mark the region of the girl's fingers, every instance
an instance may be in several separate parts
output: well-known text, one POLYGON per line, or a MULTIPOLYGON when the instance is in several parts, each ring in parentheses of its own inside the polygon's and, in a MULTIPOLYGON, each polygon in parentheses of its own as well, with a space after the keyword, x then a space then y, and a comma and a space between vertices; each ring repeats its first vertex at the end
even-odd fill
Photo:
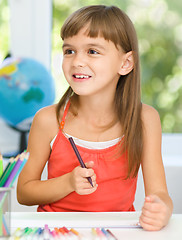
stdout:
MULTIPOLYGON (((83 184, 83 188, 85 186, 86 189, 88 184, 89 187, 92 187, 88 179, 86 177, 84 180, 79 183, 83 184)), ((93 181, 92 179, 92 183, 94 187, 96 185, 96 181, 95 180, 93 181)))
POLYGON ((155 213, 161 212, 161 210, 164 210, 165 206, 163 202, 159 197, 154 195, 149 195, 151 196, 147 196, 145 199, 144 205, 143 206, 142 211, 146 210, 147 211, 155 213))
POLYGON ((167 222, 168 217, 166 220, 167 212, 164 210, 160 210, 162 211, 155 213, 157 212, 152 212, 144 210, 142 210, 142 213, 140 218, 146 223, 149 223, 153 225, 160 226, 164 226, 167 222))
POLYGON ((85 183, 84 184, 82 183, 81 185, 77 186, 77 189, 75 190, 78 194, 82 195, 89 194, 93 193, 95 190, 96 192, 96 190, 98 186, 95 182, 95 184, 93 184, 93 188, 89 182, 85 183))
POLYGON ((144 203, 144 205, 142 209, 142 211, 148 211, 154 213, 162 212, 161 211, 161 204, 154 203, 150 204, 152 203, 144 203))
POLYGON ((155 231, 159 230, 164 226, 166 225, 168 218, 168 214, 167 207, 163 201, 157 196, 153 195, 152 195, 145 198, 145 202, 144 205, 142 209, 142 213, 140 217, 140 223, 143 228, 150 231, 155 231))
POLYGON ((146 223, 153 225, 160 225, 162 222, 162 216, 161 218, 160 214, 150 214, 150 213, 146 215, 143 213, 142 213, 140 217, 141 220, 146 223))
POLYGON ((77 170, 77 175, 85 178, 87 177, 91 177, 95 174, 93 169, 81 168, 80 166, 77 170))
MULTIPOLYGON (((75 192, 76 192, 81 195, 91 194, 92 193, 96 190, 98 185, 97 186, 96 179, 96 174, 95 174, 93 169, 92 168, 82 168, 81 166, 77 166, 73 171, 72 183, 74 187, 75 192), (89 181, 88 182, 88 177, 90 177, 92 181, 93 185, 92 187, 89 181)), ((88 167, 92 167, 93 165, 93 161, 91 161, 87 163, 87 165, 88 167)))
POLYGON ((140 217, 139 221, 142 227, 146 230, 150 230, 150 231, 154 230, 158 230, 162 228, 163 224, 162 218, 161 218, 160 214, 152 213, 147 211, 145 212, 142 211, 142 213, 140 217))
POLYGON ((154 195, 148 195, 150 196, 146 196, 145 199, 145 203, 148 204, 162 204, 163 202, 158 196, 154 195))
POLYGON ((163 226, 159 226, 155 224, 151 224, 150 222, 146 221, 146 222, 141 219, 139 220, 140 224, 144 230, 151 231, 157 231, 161 229, 162 227, 163 226))
POLYGON ((92 193, 96 191, 97 187, 97 185, 94 187, 93 187, 86 189, 81 189, 78 191, 76 192, 80 195, 87 195, 92 193))
POLYGON ((88 161, 90 162, 86 162, 85 164, 87 168, 93 168, 94 164, 94 162, 92 161, 88 161))
MULTIPOLYGON (((86 188, 84 189, 89 188, 93 188, 87 178, 85 178, 81 181, 77 182, 77 185, 82 188, 86 188)), ((97 184, 95 180, 92 180, 93 187, 94 186, 97 184)))

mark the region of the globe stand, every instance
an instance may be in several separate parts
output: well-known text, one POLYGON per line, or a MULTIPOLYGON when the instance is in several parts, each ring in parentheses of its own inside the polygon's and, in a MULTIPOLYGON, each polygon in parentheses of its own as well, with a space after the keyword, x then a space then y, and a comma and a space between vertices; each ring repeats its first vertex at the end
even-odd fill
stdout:
POLYGON ((8 124, 9 127, 16 131, 20 133, 19 149, 18 151, 10 154, 7 154, 3 155, 3 157, 8 158, 14 157, 16 156, 25 150, 26 150, 27 146, 27 135, 29 132, 29 130, 21 130, 13 126, 8 124))

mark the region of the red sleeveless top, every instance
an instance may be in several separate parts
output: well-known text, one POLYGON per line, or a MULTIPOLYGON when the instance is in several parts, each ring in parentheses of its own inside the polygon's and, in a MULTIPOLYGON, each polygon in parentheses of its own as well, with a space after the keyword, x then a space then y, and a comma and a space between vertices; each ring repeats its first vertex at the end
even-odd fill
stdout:
MULTIPOLYGON (((94 193, 86 195, 80 195, 75 192, 73 192, 56 202, 49 204, 39 206, 37 211, 42 212, 69 212, 74 211, 97 212, 122 211, 135 211, 133 204, 135 197, 137 178, 138 177, 126 179, 128 168, 128 162, 124 155, 121 156, 116 154, 118 149, 117 148, 118 144, 104 149, 88 149, 77 145, 77 147, 84 162, 94 161, 94 166, 93 168, 96 176, 98 187, 94 193)), ((74 151, 69 141, 62 132, 66 116, 70 104, 69 101, 64 112, 63 117, 58 134, 53 144, 50 157, 48 161, 48 179, 58 177, 72 171, 79 163, 74 151)))

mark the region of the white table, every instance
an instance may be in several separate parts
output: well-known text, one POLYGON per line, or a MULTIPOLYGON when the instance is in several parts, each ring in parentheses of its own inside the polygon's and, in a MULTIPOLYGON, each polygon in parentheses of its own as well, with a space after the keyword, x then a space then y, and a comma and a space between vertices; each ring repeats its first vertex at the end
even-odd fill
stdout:
POLYGON ((155 232, 144 231, 142 228, 131 228, 132 225, 137 223, 141 212, 123 212, 87 213, 81 212, 51 213, 42 213, 32 212, 34 213, 26 212, 12 212, 11 217, 11 231, 12 233, 19 227, 23 228, 28 227, 44 227, 45 224, 48 224, 49 228, 60 227, 66 226, 68 229, 72 227, 87 236, 91 236, 91 227, 100 227, 109 228, 114 234, 118 240, 122 239, 123 240, 140 240, 144 239, 151 240, 178 240, 182 239, 182 214, 174 214, 171 218, 169 223, 166 227, 159 231, 155 232))

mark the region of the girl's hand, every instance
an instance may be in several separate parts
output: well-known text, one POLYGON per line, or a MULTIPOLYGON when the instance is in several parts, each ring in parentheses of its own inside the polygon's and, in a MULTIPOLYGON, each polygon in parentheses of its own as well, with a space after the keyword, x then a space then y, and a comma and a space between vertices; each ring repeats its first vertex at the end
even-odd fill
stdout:
POLYGON ((158 196, 154 195, 150 195, 145 198, 145 201, 143 206, 141 215, 139 221, 141 226, 146 230, 153 231, 157 231, 164 227, 167 224, 171 214, 170 215, 170 210, 168 207, 158 196))
POLYGON ((92 168, 94 164, 93 160, 85 164, 87 168, 83 168, 80 166, 76 167, 71 173, 71 177, 70 179, 71 185, 74 191, 78 193, 80 195, 84 195, 94 193, 92 192, 96 191, 98 185, 96 183, 96 174, 95 174, 93 169, 92 168), (93 187, 92 187, 87 178, 87 177, 91 177, 93 185, 93 187))

